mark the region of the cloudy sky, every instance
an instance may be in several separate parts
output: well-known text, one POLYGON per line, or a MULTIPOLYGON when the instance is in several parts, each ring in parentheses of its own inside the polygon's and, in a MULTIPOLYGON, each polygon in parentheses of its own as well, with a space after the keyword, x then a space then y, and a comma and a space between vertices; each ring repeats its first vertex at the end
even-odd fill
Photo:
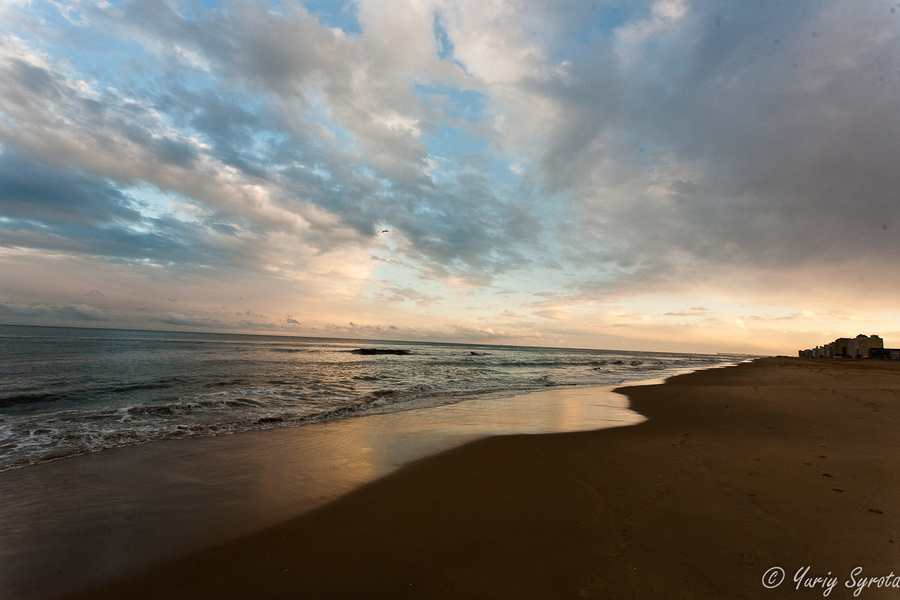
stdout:
POLYGON ((572 0, 183 0, 0 0, 0 323, 245 332, 406 340, 436 340, 621 349, 789 353, 843 336, 879 332, 890 346, 900 346, 900 1, 572 0))

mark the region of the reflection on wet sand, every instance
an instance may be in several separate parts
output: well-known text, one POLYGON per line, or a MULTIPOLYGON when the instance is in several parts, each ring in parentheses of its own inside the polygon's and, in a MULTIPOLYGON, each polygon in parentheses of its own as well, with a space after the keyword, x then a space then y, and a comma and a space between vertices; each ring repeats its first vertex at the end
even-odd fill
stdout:
POLYGON ((116 449, 0 473, 0 596, 7 598, 41 598, 171 558, 271 525, 313 508, 392 471, 406 463, 485 436, 574 431, 633 424, 644 418, 627 409, 627 399, 607 388, 564 388, 511 397, 473 400, 452 405, 324 423, 300 428, 252 432, 221 437, 184 439, 116 449))

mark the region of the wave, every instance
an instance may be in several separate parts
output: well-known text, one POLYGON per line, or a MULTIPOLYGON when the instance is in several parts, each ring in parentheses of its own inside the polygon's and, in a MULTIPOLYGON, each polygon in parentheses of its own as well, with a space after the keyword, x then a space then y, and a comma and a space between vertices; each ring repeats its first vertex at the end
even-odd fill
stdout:
POLYGON ((10 422, 0 421, 0 471, 110 448, 185 437, 218 435, 255 430, 291 427, 364 415, 371 411, 410 401, 434 390, 432 385, 421 384, 404 387, 380 389, 352 397, 315 397, 294 395, 281 390, 264 388, 211 394, 167 402, 132 405, 113 409, 86 411, 62 411, 51 417, 43 415, 10 422))
POLYGON ((409 355, 413 353, 409 350, 403 349, 368 348, 361 348, 347 351, 348 353, 363 355, 409 355))
POLYGON ((234 379, 207 382, 202 386, 207 389, 212 388, 231 387, 233 386, 244 385, 248 383, 248 379, 239 378, 234 379))
POLYGON ((643 355, 590 355, 574 356, 570 355, 556 356, 550 355, 543 357, 528 356, 520 358, 486 353, 476 353, 472 352, 455 355, 434 360, 431 364, 443 366, 456 366, 489 365, 499 367, 570 367, 589 366, 650 364, 662 366, 676 366, 684 364, 705 364, 713 362, 722 362, 704 357, 683 357, 679 355, 662 358, 654 358, 643 355))
POLYGON ((127 407, 114 412, 127 416, 162 415, 170 416, 175 415, 188 415, 202 411, 230 410, 235 408, 264 407, 265 403, 258 400, 243 398, 221 397, 217 398, 202 398, 186 402, 170 402, 158 404, 150 404, 127 407))
POLYGON ((0 408, 8 408, 21 405, 32 405, 38 403, 44 403, 55 402, 66 399, 62 395, 51 393, 43 393, 45 394, 23 395, 10 396, 0 398, 0 408))
POLYGON ((111 393, 129 393, 150 390, 163 389, 176 387, 183 383, 183 379, 176 377, 161 379, 149 382, 143 382, 126 385, 103 388, 103 391, 111 393))
POLYGON ((291 347, 286 344, 251 346, 258 355, 227 363, 235 350, 231 344, 222 346, 218 355, 205 348, 196 360, 186 354, 186 365, 173 365, 165 348, 154 342, 148 353, 149 366, 133 371, 111 372, 105 354, 93 374, 73 370, 64 391, 57 376, 44 378, 44 389, 28 384, 0 399, 0 444, 0 470, 107 448, 182 437, 218 435, 242 431, 291 427, 371 414, 437 406, 479 396, 516 394, 552 386, 613 385, 646 378, 645 372, 658 373, 728 360, 718 357, 538 350, 414 346, 411 351, 386 344, 381 347, 354 347, 368 342, 357 340, 324 347, 318 342, 307 347, 291 347), (349 354, 402 355, 396 360, 350 358, 349 354), (75 389, 81 381, 87 386, 75 389))
POLYGON ((93 385, 86 387, 70 387, 64 392, 49 392, 34 394, 24 394, 0 397, 0 408, 12 408, 18 406, 31 406, 42 403, 77 402, 100 395, 119 394, 127 395, 146 391, 177 388, 185 383, 180 377, 172 377, 146 382, 138 382, 125 385, 93 385))

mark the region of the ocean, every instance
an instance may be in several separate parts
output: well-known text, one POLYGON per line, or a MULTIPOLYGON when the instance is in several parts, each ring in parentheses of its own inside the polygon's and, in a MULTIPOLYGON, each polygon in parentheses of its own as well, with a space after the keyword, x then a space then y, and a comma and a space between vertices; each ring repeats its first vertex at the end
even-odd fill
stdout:
POLYGON ((681 372, 741 361, 745 356, 714 354, 692 354, 292 337, 0 325, 0 471, 115 447, 193 436, 214 436, 254 430, 305 426, 312 423, 447 405, 478 398, 505 397, 558 386, 605 386, 664 377, 681 372))

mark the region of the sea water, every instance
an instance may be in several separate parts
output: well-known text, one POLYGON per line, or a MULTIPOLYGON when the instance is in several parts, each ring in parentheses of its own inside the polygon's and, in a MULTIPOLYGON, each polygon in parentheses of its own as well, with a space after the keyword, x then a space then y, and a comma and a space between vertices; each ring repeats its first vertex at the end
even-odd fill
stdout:
POLYGON ((113 447, 192 436, 213 436, 253 430, 292 427, 338 419, 445 405, 478 398, 508 396, 558 386, 617 385, 732 362, 744 358, 730 355, 666 353, 269 336, 17 326, 0 325, 0 471, 113 447))
POLYGON ((406 463, 487 435, 576 431, 634 424, 642 420, 610 386, 735 362, 744 357, 286 337, 0 326, 0 471, 0 597, 16 600, 54 598, 66 590, 81 589, 283 522, 395 470, 406 463), (111 450, 68 460, 52 460, 119 446, 111 450))

